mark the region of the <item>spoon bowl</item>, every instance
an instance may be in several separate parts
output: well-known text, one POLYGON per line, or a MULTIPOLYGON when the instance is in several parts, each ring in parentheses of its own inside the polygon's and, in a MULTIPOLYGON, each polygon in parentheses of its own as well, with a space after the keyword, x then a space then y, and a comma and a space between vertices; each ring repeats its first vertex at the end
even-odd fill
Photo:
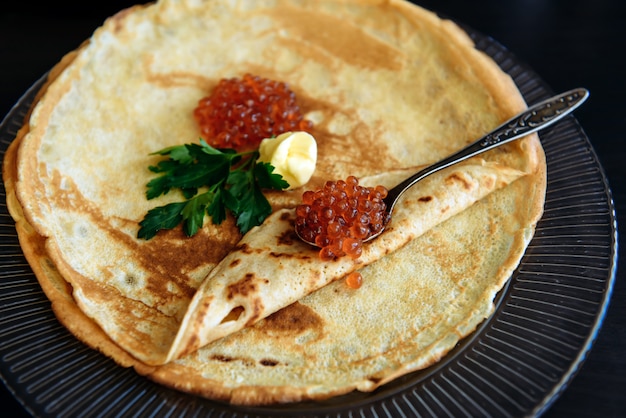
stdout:
MULTIPOLYGON (((390 222, 394 207, 405 191, 420 181, 432 174, 443 169, 500 146, 516 140, 543 129, 562 119, 582 104, 589 96, 588 90, 580 87, 549 98, 532 106, 505 122, 489 133, 455 153, 425 168, 388 190, 388 194, 383 200, 386 206, 387 221, 385 226, 390 222)), ((363 242, 369 241, 377 237, 384 231, 384 227, 379 231, 363 240, 363 242)), ((301 237, 296 227, 296 232, 301 240, 316 247, 316 243, 301 237)))

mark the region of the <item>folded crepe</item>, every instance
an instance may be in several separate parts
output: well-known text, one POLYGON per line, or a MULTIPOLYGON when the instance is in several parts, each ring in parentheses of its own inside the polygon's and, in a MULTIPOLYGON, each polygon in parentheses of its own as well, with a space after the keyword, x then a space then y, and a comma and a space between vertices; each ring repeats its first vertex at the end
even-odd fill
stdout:
POLYGON ((3 172, 9 206, 25 254, 61 322, 81 340, 156 381, 189 392, 234 403, 261 404, 325 398, 356 389, 368 392, 396 377, 427 366, 438 360, 491 313, 493 298, 519 262, 541 213, 545 191, 545 162, 538 138, 534 135, 433 175, 406 195, 385 235, 367 245, 361 258, 322 264, 312 249, 295 240, 290 219, 303 191, 352 174, 370 183, 391 186, 418 165, 429 164, 457 150, 526 107, 514 84, 457 26, 411 4, 399 1, 251 2, 164 0, 122 11, 106 21, 82 47, 66 56, 50 75, 22 129, 5 156, 3 172), (181 198, 170 194, 149 202, 144 197, 155 150, 196 140, 200 133, 191 114, 196 105, 220 79, 249 73, 287 82, 295 92, 307 117, 315 122, 313 134, 318 142, 318 164, 312 180, 302 190, 266 193, 276 212, 242 239, 232 218, 217 226, 209 222, 191 239, 179 229, 162 232, 150 241, 137 240, 138 223, 149 209, 181 198), (364 275, 364 287, 350 291, 338 279, 356 268, 364 275))
MULTIPOLYGON (((397 205, 390 223, 379 237, 365 244, 362 255, 357 259, 346 257, 331 262, 322 260, 318 255, 319 249, 301 241, 294 231, 295 209, 284 209, 276 211, 259 227, 249 232, 237 245, 207 276, 193 298, 166 361, 175 359, 252 324, 289 305, 316 290, 362 267, 369 265, 402 247, 436 225, 462 211, 493 191, 509 184, 524 174, 516 170, 487 163, 483 165, 465 165, 454 168, 409 190, 397 205)), ((418 170, 406 171, 366 178, 361 182, 365 186, 383 185, 390 188, 418 170)))

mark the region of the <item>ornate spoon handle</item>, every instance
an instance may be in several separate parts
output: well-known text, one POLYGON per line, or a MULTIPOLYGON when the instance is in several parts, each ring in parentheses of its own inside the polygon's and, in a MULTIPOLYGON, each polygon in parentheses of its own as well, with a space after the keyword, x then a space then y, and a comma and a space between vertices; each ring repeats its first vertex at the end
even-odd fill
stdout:
POLYGON ((544 128, 556 122, 574 110, 588 98, 589 92, 583 88, 578 88, 558 95, 536 104, 504 123, 488 134, 472 143, 465 148, 426 168, 408 178, 390 190, 385 200, 387 211, 391 213, 395 204, 400 196, 410 187, 427 176, 442 169, 482 153, 499 146, 515 140, 544 128))

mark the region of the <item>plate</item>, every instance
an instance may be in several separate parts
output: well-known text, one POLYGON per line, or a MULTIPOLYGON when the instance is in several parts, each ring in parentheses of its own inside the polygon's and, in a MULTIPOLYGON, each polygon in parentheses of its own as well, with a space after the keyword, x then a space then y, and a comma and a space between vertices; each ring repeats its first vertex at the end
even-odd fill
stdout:
MULTIPOLYGON (((294 404, 271 407, 240 407, 221 404, 166 388, 122 367, 80 342, 57 321, 45 296, 22 253, 12 220, 6 208, 4 185, 0 186, 0 376, 19 401, 35 416, 88 416, 101 415, 258 417, 279 416, 393 417, 400 416, 517 416, 542 414, 565 388, 583 362, 602 323, 612 291, 617 261, 617 233, 614 208, 607 180, 589 141, 573 115, 543 131, 540 136, 547 158, 548 180, 545 211, 524 257, 505 288, 498 294, 496 313, 437 364, 425 370, 408 374, 370 393, 352 393, 323 402, 294 404)), ((548 98, 553 92, 534 72, 496 41, 465 27, 479 49, 491 56, 513 78, 529 105, 548 98)), ((2 156, 13 139, 37 91, 44 82, 45 76, 28 90, 0 125, 0 151, 2 156)))

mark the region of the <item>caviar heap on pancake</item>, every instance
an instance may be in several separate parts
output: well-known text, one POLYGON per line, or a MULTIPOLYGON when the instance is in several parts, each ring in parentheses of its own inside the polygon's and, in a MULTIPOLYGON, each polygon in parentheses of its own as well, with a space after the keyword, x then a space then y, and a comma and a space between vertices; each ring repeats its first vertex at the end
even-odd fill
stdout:
POLYGON ((240 78, 226 78, 221 80, 210 95, 200 100, 194 112, 194 116, 200 128, 202 137, 211 145, 217 148, 233 148, 239 151, 257 149, 261 141, 288 131, 311 131, 313 123, 303 118, 295 94, 286 83, 267 79, 255 75, 247 74, 240 78))
POLYGON ((333 260, 346 255, 356 259, 361 255, 363 242, 373 235, 381 231, 389 220, 389 215, 386 211, 386 206, 383 200, 387 194, 387 190, 384 186, 368 187, 360 186, 358 180, 355 176, 348 176, 346 180, 327 181, 323 188, 315 191, 307 191, 303 193, 303 201, 296 209, 296 231, 305 241, 313 242, 321 249, 319 255, 322 260, 333 260))

